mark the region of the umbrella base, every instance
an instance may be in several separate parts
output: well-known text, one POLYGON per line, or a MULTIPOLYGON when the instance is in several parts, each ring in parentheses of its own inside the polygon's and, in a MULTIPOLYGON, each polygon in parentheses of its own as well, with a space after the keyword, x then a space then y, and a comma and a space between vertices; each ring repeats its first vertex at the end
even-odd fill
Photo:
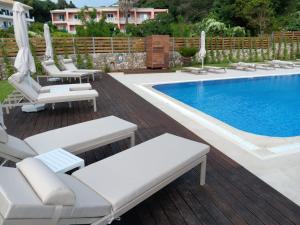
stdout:
POLYGON ((22 111, 25 112, 29 113, 32 112, 38 112, 44 110, 45 110, 45 104, 36 104, 34 105, 26 105, 22 106, 22 111))

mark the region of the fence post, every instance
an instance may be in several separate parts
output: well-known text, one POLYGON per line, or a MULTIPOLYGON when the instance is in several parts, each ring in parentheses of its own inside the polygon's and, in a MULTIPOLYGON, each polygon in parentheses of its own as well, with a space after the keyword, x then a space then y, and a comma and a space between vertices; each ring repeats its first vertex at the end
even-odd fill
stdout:
POLYGON ((111 42, 111 49, 113 55, 114 52, 114 48, 113 37, 110 38, 111 42))
POLYGON ((95 58, 96 51, 95 53, 95 39, 96 38, 92 37, 93 50, 93 54, 95 58))
POLYGON ((130 37, 128 37, 128 52, 130 55, 131 51, 131 44, 130 37))
POLYGON ((174 55, 175 53, 175 37, 173 37, 172 40, 173 44, 172 42, 172 49, 174 55))
POLYGON ((76 51, 75 42, 75 38, 73 36, 72 40, 73 44, 73 54, 76 55, 76 51))

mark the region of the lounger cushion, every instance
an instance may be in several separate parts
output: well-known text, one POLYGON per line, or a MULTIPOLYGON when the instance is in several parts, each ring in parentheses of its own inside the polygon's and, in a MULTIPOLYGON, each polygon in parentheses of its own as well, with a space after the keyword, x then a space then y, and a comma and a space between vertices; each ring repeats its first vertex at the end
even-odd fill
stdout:
POLYGON ((202 157, 208 153, 209 149, 207 145, 192 141, 169 134, 165 134, 127 150, 98 162, 90 165, 73 173, 72 175, 88 186, 111 203, 114 211, 119 209, 149 191, 154 187, 161 184, 165 180, 177 174, 181 175, 182 170, 192 164, 199 161, 202 157))
POLYGON ((8 135, 3 127, 1 123, 0 124, 0 143, 4 144, 8 142, 8 135))
POLYGON ((74 205, 75 201, 75 196, 71 189, 68 188, 56 175, 53 171, 52 171, 44 164, 39 160, 35 158, 28 158, 18 163, 17 162, 17 167, 23 175, 44 204, 49 205, 74 205))
POLYGON ((71 59, 63 59, 63 63, 73 63, 73 60, 71 59))
POLYGON ((50 75, 54 74, 55 73, 60 73, 62 72, 58 69, 53 60, 50 60, 42 62, 42 65, 45 71, 50 75))
POLYGON ((83 90, 81 91, 72 91, 65 93, 67 92, 62 92, 42 93, 38 95, 37 101, 40 103, 53 103, 60 102, 77 101, 89 99, 92 99, 98 97, 98 92, 95 90, 83 90))
POLYGON ((83 83, 81 84, 73 84, 61 85, 57 85, 45 86, 40 89, 40 93, 65 93, 71 91, 92 90, 92 86, 88 83, 83 83))
POLYGON ((129 122, 113 116, 102 118, 81 123, 58 129, 53 130, 32 136, 23 140, 33 149, 40 154, 44 153, 57 148, 62 148, 76 154, 85 150, 90 150, 108 143, 111 143, 111 140, 130 134, 137 130, 137 126, 134 124, 129 122))
POLYGON ((65 218, 72 218, 77 217, 75 218, 94 217, 101 217, 110 214, 112 207, 110 203, 91 189, 72 176, 64 174, 57 174, 58 177, 72 190, 76 197, 75 203, 72 207, 68 206, 63 208, 62 217, 65 218))
POLYGON ((46 60, 48 61, 44 61, 43 64, 47 66, 52 65, 54 65, 56 63, 52 60, 46 60))
POLYGON ((0 143, 0 152, 7 156, 10 156, 14 158, 14 159, 21 160, 25 158, 30 157, 36 156, 36 152, 35 152, 23 141, 15 137, 8 135, 8 141, 5 143, 0 143))
POLYGON ((9 219, 13 218, 17 219, 34 218, 51 218, 54 212, 54 206, 47 206, 43 205, 39 198, 32 189, 31 187, 23 176, 18 169, 14 168, 0 167, 0 178, 1 182, 0 187, 0 212, 3 218, 9 219))

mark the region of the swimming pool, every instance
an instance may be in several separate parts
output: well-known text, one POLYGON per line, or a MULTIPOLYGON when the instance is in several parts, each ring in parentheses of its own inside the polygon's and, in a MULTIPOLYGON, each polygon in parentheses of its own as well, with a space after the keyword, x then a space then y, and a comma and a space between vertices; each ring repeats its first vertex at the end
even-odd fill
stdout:
POLYGON ((205 113, 231 126, 240 130, 259 135, 274 137, 291 137, 300 136, 300 75, 276 76, 250 78, 227 79, 221 80, 203 81, 155 85, 153 88, 200 111, 205 113))

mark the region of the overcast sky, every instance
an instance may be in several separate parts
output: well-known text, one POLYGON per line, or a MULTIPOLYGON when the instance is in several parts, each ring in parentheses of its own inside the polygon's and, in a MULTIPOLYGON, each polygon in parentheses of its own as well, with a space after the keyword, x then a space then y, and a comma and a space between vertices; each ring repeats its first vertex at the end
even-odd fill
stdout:
MULTIPOLYGON (((92 6, 96 7, 101 6, 108 6, 118 1, 116 0, 72 0, 73 3, 78 7, 82 7, 86 5, 88 6, 92 6)), ((68 0, 67 0, 68 2, 70 1, 68 0)), ((57 0, 53 0, 55 1, 57 0)))

